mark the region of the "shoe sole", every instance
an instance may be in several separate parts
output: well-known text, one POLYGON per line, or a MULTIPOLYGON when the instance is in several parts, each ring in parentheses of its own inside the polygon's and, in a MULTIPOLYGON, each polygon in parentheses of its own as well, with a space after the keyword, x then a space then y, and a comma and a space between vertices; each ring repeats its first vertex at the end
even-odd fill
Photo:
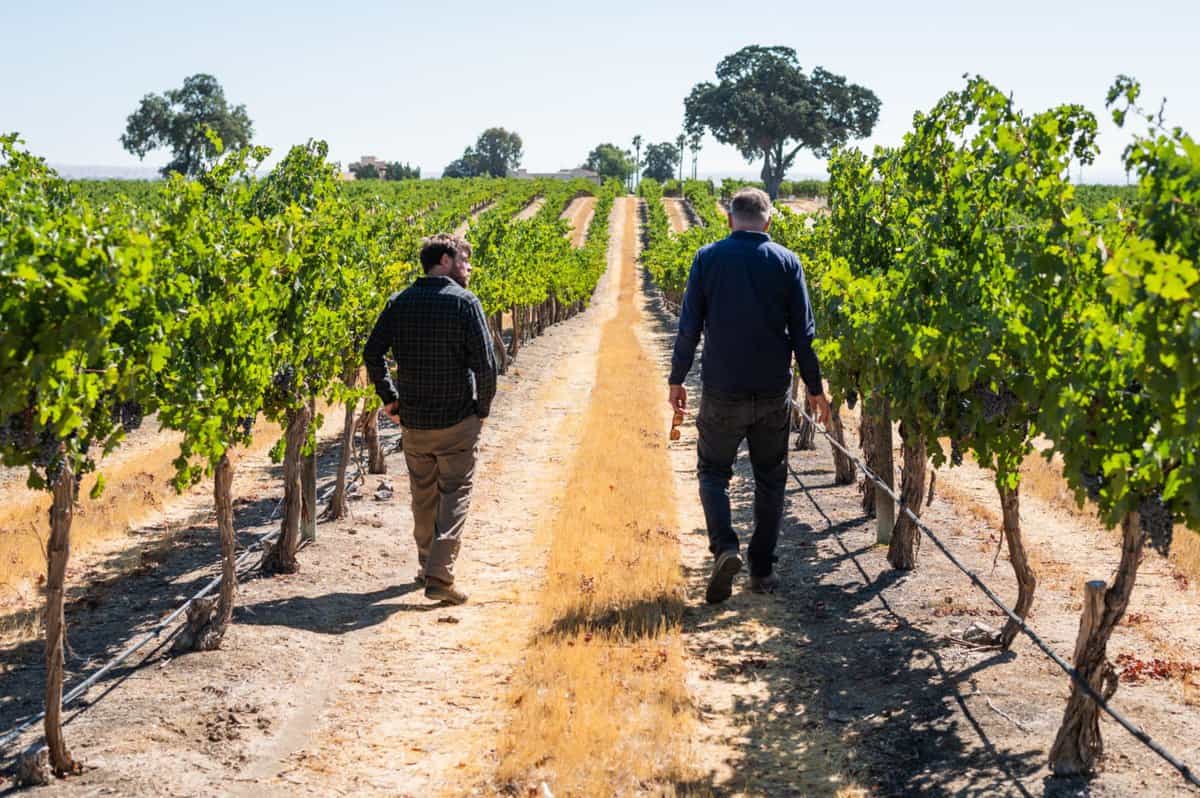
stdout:
POLYGON ((731 596, 733 579, 743 566, 740 557, 735 556, 727 559, 713 572, 708 584, 705 597, 707 603, 712 604, 720 603, 726 600, 731 596))
POLYGON ((460 598, 448 595, 440 592, 434 593, 426 591, 425 596, 427 599, 439 602, 438 603, 458 606, 467 603, 468 598, 460 598))

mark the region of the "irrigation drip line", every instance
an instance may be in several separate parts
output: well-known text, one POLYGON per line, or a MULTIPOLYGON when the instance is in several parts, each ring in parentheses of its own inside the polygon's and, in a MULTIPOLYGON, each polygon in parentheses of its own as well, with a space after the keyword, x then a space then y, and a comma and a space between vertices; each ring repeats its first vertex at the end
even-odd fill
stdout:
MULTIPOLYGON (((160 621, 64 696, 61 703, 64 708, 81 696, 102 678, 150 642, 156 639, 182 615, 196 601, 204 598, 218 588, 222 577, 218 575, 171 613, 160 621)), ((267 544, 278 538, 282 530, 273 530, 254 540, 235 561, 235 571, 243 568, 250 556, 267 544)), ((31 727, 44 719, 45 710, 19 724, 0 737, 0 748, 5 747, 31 727)), ((280 498, 266 523, 272 523, 284 501, 280 498)), ((317 505, 323 504, 332 493, 334 486, 330 486, 318 500, 317 505)), ((167 639, 178 633, 176 628, 167 639)))
POLYGON ((977 574, 965 566, 940 539, 907 505, 901 498, 864 463, 837 440, 801 406, 798 410, 832 445, 850 459, 856 466, 877 488, 882 489, 951 562, 994 604, 1050 659, 1064 671, 1078 687, 1106 713, 1135 738, 1173 767, 1192 785, 1200 788, 1200 779, 1192 769, 1163 747, 1141 728, 1135 725, 1116 710, 1062 657, 997 596, 977 574))

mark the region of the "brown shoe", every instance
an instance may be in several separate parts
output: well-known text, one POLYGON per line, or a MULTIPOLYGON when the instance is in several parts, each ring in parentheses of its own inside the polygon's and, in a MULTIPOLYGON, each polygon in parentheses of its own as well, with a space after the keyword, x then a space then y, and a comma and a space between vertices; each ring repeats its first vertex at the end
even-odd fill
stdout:
POLYGON ((757 576, 751 575, 749 579, 749 589, 753 592, 763 594, 767 594, 774 593, 779 586, 780 580, 776 574, 773 572, 763 576, 757 576))
POLYGON ((450 584, 446 584, 432 579, 426 578, 425 598, 446 604, 460 605, 468 602, 468 595, 450 584))

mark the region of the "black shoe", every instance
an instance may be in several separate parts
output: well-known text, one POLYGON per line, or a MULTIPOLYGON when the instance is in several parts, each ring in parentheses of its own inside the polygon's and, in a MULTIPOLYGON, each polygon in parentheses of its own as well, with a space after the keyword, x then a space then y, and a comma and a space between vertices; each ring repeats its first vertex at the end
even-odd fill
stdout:
POLYGON ((705 597, 707 603, 712 604, 723 602, 731 596, 733 577, 743 568, 743 562, 736 550, 725 550, 718 555, 708 584, 705 597))
POLYGON ((753 592, 763 594, 767 594, 774 593, 780 584, 778 576, 773 572, 768 574, 763 576, 751 575, 749 581, 749 589, 753 592))

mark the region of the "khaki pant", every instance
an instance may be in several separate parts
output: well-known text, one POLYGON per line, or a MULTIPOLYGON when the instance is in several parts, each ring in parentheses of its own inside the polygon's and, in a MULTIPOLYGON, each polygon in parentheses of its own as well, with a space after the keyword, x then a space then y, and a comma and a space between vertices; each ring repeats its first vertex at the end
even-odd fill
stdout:
POLYGON ((410 478, 414 532, 421 572, 428 578, 446 584, 454 584, 453 570, 466 520, 473 481, 476 457, 482 422, 477 416, 472 415, 452 427, 433 430, 403 429, 403 447, 410 478))

